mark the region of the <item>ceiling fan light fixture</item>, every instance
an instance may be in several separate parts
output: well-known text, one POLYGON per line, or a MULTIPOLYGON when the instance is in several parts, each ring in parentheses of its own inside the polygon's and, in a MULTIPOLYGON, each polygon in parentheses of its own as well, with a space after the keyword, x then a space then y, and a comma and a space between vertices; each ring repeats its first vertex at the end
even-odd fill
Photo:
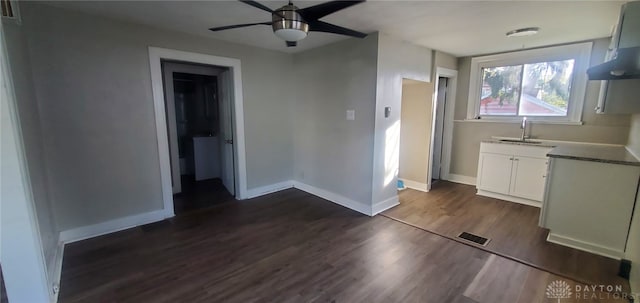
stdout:
POLYGON ((279 29, 274 31, 275 35, 282 39, 286 41, 299 41, 307 37, 307 32, 303 30, 299 29, 289 28, 282 28, 284 29, 279 29))
POLYGON ((507 38, 508 37, 518 37, 529 36, 534 35, 538 33, 540 29, 539 27, 528 27, 526 28, 522 28, 513 30, 506 33, 507 38))

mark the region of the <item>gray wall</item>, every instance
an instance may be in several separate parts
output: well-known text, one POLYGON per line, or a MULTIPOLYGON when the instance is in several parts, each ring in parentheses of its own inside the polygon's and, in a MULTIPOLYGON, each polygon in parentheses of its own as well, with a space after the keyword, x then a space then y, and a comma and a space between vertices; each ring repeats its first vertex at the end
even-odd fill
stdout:
POLYGON ((58 230, 54 219, 50 200, 47 167, 45 160, 43 145, 43 135, 41 131, 39 108, 34 93, 31 70, 31 63, 27 54, 28 45, 20 26, 12 23, 5 23, 4 27, 15 92, 27 163, 34 203, 46 266, 50 281, 53 277, 54 261, 58 243, 58 230))
POLYGON ((371 200, 374 205, 397 199, 397 187, 396 183, 399 165, 400 123, 402 88, 403 79, 409 79, 427 82, 431 81, 433 53, 430 49, 400 40, 380 32, 378 44, 377 77, 376 92, 373 170, 373 192, 371 200), (385 107, 391 107, 390 117, 385 117, 385 107))
POLYGON ((376 85, 377 35, 371 35, 362 40, 351 39, 311 50, 294 55, 296 85, 294 131, 295 158, 295 180, 335 193, 364 204, 370 204, 372 188, 371 182, 373 157, 373 145, 374 111, 376 99, 376 85), (355 110, 355 121, 346 121, 346 112, 349 108, 355 110))
MULTIPOLYGON (((468 100, 470 67, 471 57, 459 58, 458 65, 459 70, 457 94, 455 108, 455 119, 450 171, 453 174, 475 177, 477 173, 477 165, 480 141, 495 136, 504 136, 515 137, 519 136, 520 130, 518 124, 510 123, 473 122, 465 121, 468 100)), ((626 144, 629 131, 629 115, 597 115, 594 110, 597 103, 600 83, 599 81, 588 81, 583 112, 583 125, 575 126, 570 125, 534 124, 532 128, 532 136, 545 139, 620 144, 626 144)), ((608 39, 599 39, 594 41, 591 61, 591 66, 604 61, 604 55, 609 43, 608 39)))
POLYGON ((142 26, 50 7, 38 3, 21 2, 23 29, 27 37, 37 99, 40 111, 46 159, 49 168, 53 208, 56 221, 61 230, 98 223, 131 215, 157 210, 163 208, 147 46, 154 46, 236 58, 242 61, 244 96, 248 189, 292 179, 292 133, 290 113, 284 110, 290 106, 290 98, 282 96, 282 92, 287 91, 288 73, 273 78, 274 71, 291 69, 292 60, 290 55, 142 26))

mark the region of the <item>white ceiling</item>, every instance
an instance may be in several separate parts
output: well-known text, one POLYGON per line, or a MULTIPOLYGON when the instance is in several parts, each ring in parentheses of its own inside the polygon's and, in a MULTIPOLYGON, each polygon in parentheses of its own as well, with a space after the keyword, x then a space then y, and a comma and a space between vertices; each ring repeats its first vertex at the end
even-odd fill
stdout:
MULTIPOLYGON (((323 21, 369 33, 380 31, 407 41, 460 56, 483 54, 605 37, 609 36, 612 27, 616 22, 623 1, 604 1, 370 1, 346 9, 325 17, 323 21), (504 33, 513 29, 536 26, 542 28, 538 36, 507 38, 504 33)), ((288 48, 272 32, 269 26, 259 26, 216 32, 206 30, 211 27, 243 23, 270 21, 269 13, 236 1, 200 1, 196 2, 180 1, 91 1, 85 2, 55 1, 51 5, 182 32, 264 48, 287 52, 298 52, 341 40, 347 37, 330 34, 313 32, 295 48, 288 48)), ((286 1, 261 1, 273 9, 285 5, 286 1)), ((301 9, 323 1, 293 1, 301 9)))

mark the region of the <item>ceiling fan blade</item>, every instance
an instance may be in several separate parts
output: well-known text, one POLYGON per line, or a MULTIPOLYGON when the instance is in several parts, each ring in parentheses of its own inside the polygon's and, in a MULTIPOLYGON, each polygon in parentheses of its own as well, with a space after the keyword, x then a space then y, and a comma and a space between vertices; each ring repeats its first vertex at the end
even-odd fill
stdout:
POLYGON ((259 9, 269 12, 278 16, 281 18, 286 18, 280 14, 281 13, 276 12, 268 7, 258 2, 249 0, 238 0, 241 2, 259 9))
POLYGON ((268 7, 262 4, 255 1, 247 0, 239 0, 239 1, 249 5, 257 8, 268 12, 273 13, 274 11, 268 7))
POLYGON ((309 30, 311 31, 331 33, 343 35, 360 38, 366 38, 367 34, 346 28, 335 25, 321 21, 317 20, 309 22, 309 30))
POLYGON ((354 5, 359 4, 367 0, 356 0, 354 1, 333 1, 324 3, 298 10, 297 12, 306 20, 317 20, 323 17, 338 11, 354 5))
POLYGON ((211 28, 208 30, 214 31, 218 31, 230 29, 246 27, 257 25, 272 25, 272 22, 263 22, 259 23, 254 23, 242 24, 225 26, 219 27, 211 28))
POLYGON ((297 41, 286 41, 286 46, 289 47, 296 47, 297 45, 297 41))

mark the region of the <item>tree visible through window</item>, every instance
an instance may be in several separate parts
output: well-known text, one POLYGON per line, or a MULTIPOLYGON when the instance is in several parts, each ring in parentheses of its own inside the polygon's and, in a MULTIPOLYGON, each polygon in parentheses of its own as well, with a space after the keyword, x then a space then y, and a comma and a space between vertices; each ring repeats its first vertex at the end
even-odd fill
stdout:
POLYGON ((544 62, 507 66, 489 67, 482 68, 482 83, 479 115, 484 116, 567 116, 575 59, 544 62))

